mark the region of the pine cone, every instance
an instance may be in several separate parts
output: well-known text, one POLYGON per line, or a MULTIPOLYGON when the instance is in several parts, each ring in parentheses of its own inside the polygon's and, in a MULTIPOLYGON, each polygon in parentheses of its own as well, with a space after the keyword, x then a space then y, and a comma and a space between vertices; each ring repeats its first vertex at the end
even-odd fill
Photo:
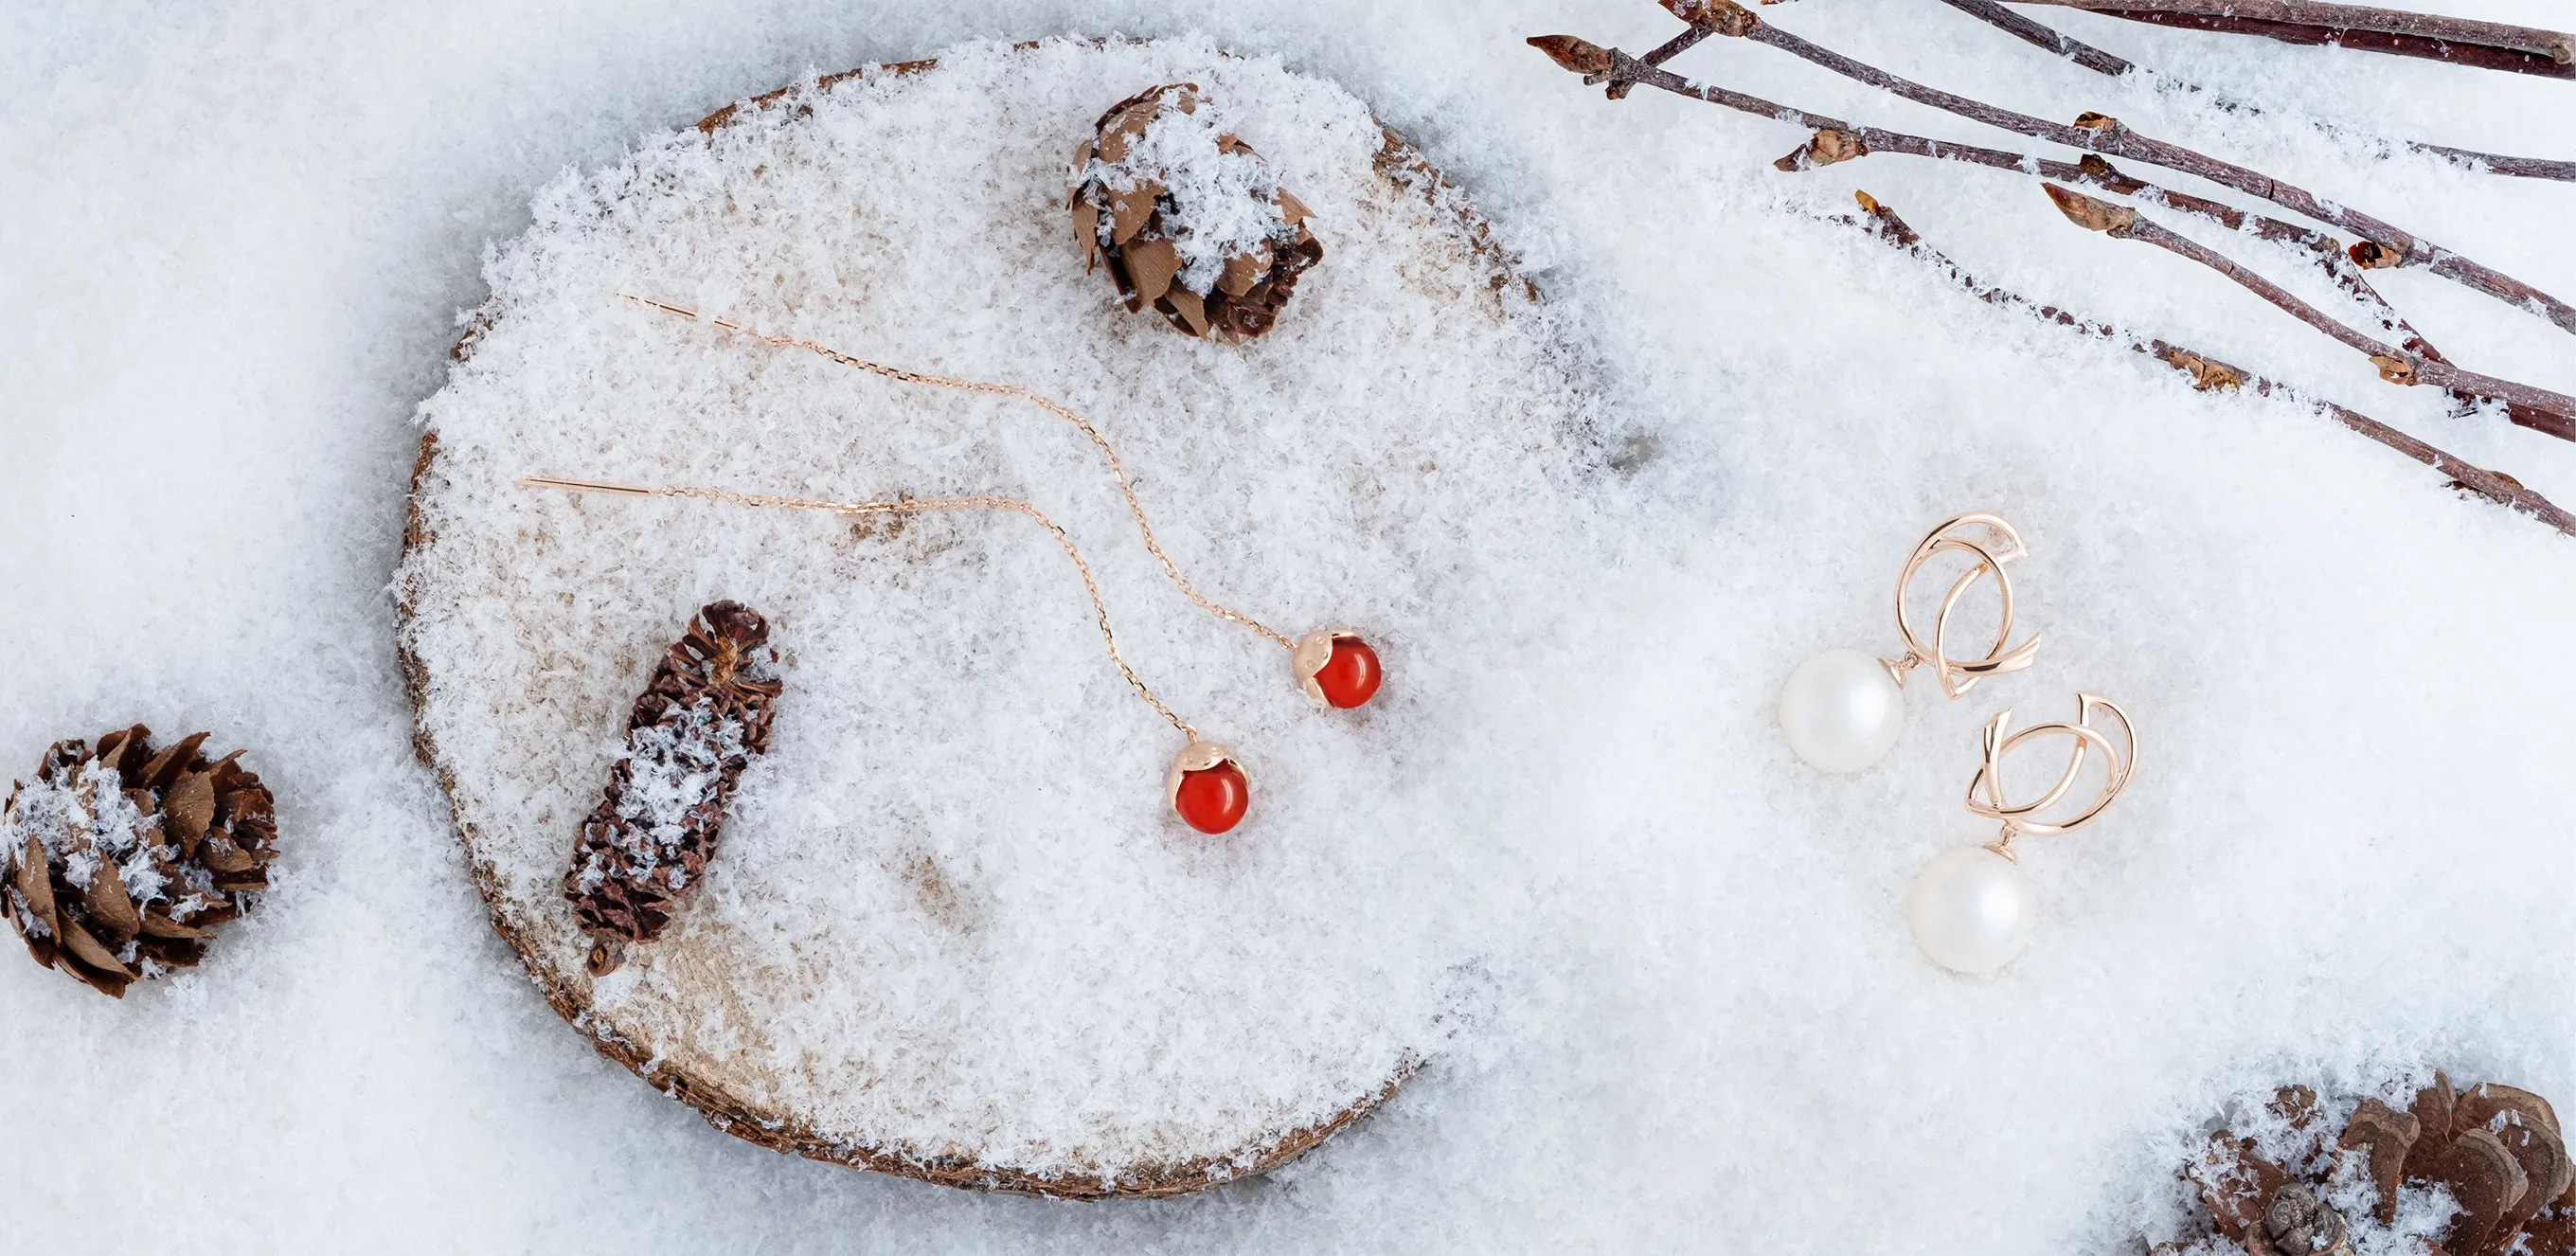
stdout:
POLYGON ((273 796, 256 775, 239 766, 240 751, 211 762, 199 751, 209 734, 198 733, 155 754, 148 729, 140 725, 100 737, 94 750, 77 738, 49 747, 32 784, 16 783, 0 819, 0 898, 34 958, 117 998, 131 982, 199 963, 214 927, 246 913, 267 885, 266 864, 276 857, 273 796))
POLYGON ((1097 120, 1095 137, 1078 146, 1069 204, 1088 268, 1103 260, 1131 313, 1150 304, 1184 334, 1232 342, 1258 337, 1270 330, 1302 271, 1321 261, 1324 251, 1305 225, 1308 210, 1278 182, 1265 161, 1248 145, 1198 113, 1204 101, 1196 84, 1156 86, 1115 105, 1097 120))
POLYGON ((762 616, 738 603, 723 601, 703 607, 683 638, 669 648, 632 711, 624 755, 615 763, 603 800, 581 827, 563 889, 582 928, 595 939, 588 962, 593 975, 604 975, 621 963, 624 944, 657 939, 714 856, 731 799, 749 759, 766 751, 776 696, 781 692, 762 616))
MULTIPOLYGON (((2375 1185, 2378 1198, 2371 1217, 2381 1228, 2395 1224, 2404 1192, 2442 1189, 2458 1206, 2433 1256, 2495 1256, 2510 1251, 2533 1256, 2576 1256, 2576 1176, 2554 1112, 2537 1094, 2491 1083, 2459 1093, 2440 1075, 2402 1112, 2375 1098, 2362 1099, 2331 1148, 2303 1139, 2286 1168, 2257 1155, 2252 1142, 2219 1130, 2196 1166, 2188 1169, 2220 1233, 2256 1256, 2327 1256, 2353 1249, 2347 1220, 2317 1197, 2345 1162, 2375 1185)), ((2293 1087, 2275 1101, 2276 1114, 2314 1108, 2314 1095, 2293 1087)))
POLYGON ((2456 1093, 2447 1078, 2437 1074, 2435 1084, 2420 1091, 2409 1109, 2418 1133, 2405 1146, 2398 1166, 2406 1181, 2446 1187, 2461 1209, 2444 1240, 2444 1249, 2456 1256, 2503 1251, 2531 1228, 2535 1241, 2525 1247, 2536 1256, 2569 1256, 2576 1248, 2563 1234, 2555 1244, 2535 1220, 2553 1220, 2576 1205, 2576 1180, 2553 1109, 2536 1094, 2490 1083, 2456 1093))

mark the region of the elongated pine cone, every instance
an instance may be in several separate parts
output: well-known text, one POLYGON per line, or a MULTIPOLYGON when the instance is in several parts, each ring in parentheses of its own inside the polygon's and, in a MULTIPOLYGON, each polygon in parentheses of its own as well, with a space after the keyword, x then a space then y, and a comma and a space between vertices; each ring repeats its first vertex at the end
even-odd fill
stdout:
POLYGON ((200 732, 156 753, 148 729, 140 725, 100 737, 94 749, 76 738, 49 747, 32 783, 15 783, 0 821, 0 886, 11 922, 38 963, 57 969, 120 999, 128 984, 199 963, 216 926, 245 914, 268 884, 266 865, 277 856, 273 795, 233 754, 212 762, 199 749, 210 735, 200 732))
POLYGON ((593 975, 604 975, 622 962, 624 944, 656 940, 714 856, 740 775, 753 757, 765 752, 780 686, 767 640, 768 628, 761 615, 733 601, 720 601, 701 608, 684 637, 669 647, 631 713, 625 753, 614 764, 604 798, 582 825, 563 887, 581 927, 595 939, 588 962, 593 975))
POLYGON ((1270 331, 1301 273, 1322 260, 1323 250, 1305 224, 1310 212, 1278 182, 1264 158, 1233 134, 1219 132, 1197 84, 1155 86, 1113 106, 1096 122, 1096 134, 1077 148, 1069 205, 1088 269, 1103 260, 1130 312, 1150 304, 1182 333, 1230 342, 1252 339, 1270 331))

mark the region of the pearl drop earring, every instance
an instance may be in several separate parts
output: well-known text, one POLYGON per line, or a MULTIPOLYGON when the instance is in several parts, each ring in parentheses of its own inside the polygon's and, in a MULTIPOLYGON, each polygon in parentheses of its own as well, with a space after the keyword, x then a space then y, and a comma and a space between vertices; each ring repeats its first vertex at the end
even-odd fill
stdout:
POLYGON ((2036 633, 2017 647, 2007 648, 2013 626, 2013 590, 2003 566, 2027 554, 2017 531, 1995 514, 1981 512, 1959 515, 1937 525, 1917 544, 1901 572, 1895 595, 1896 621, 1906 649, 1901 657, 1883 660, 1852 649, 1829 650, 1804 661, 1785 681, 1778 700, 1778 718, 1793 753, 1810 765, 1836 774, 1862 771, 1884 757, 1902 733, 1904 711, 1900 690, 1910 669, 1929 664, 1949 698, 1961 697, 1980 679, 2029 667, 2040 640, 2036 633), (1994 639, 1983 657, 1963 662, 1948 653, 1949 617, 1969 590, 1987 575, 1995 580, 2000 605, 1994 639), (1907 605, 1907 591, 1928 560, 1945 551, 1966 554, 1972 565, 1956 578, 1941 602, 1928 643, 1917 630, 1907 605), (1982 544, 1969 536, 1978 529, 1990 538, 1982 544))
POLYGON ((1973 975, 1995 971, 2017 957, 2027 945, 2035 917, 2034 901, 2018 866, 2012 842, 2021 834, 2056 835, 2071 831, 2098 816, 2124 789, 2135 769, 2138 743, 2131 721, 2118 705, 2096 695, 2078 692, 2079 718, 2075 723, 2044 723, 2009 733, 2009 708, 1989 719, 1982 732, 1983 760, 1968 789, 1966 810, 2001 824, 2001 835, 1994 843, 1951 850, 1935 858, 1917 875, 1906 902, 1909 928, 1925 955, 1944 968, 1973 975), (2005 802, 2001 764, 2013 748, 2032 738, 2060 735, 2076 739, 2069 761, 2052 788, 2033 802, 2016 805, 2005 802), (2108 767, 2099 794, 2081 811, 2053 822, 2035 819, 2036 814, 2061 802, 2078 781, 2090 752, 2101 752, 2108 767), (2099 711, 2118 724, 2122 743, 2118 745, 2092 722, 2099 711))

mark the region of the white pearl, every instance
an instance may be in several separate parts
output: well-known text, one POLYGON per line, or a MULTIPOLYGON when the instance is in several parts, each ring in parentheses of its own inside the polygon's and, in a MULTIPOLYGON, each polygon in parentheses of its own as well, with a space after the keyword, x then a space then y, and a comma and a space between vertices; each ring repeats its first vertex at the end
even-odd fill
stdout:
POLYGON ((2022 874, 2014 861, 1978 845, 1949 850, 1928 863, 1914 881, 1907 903, 1908 923, 1921 950, 1937 964, 1960 973, 1984 974, 2002 967, 2024 951, 2032 930, 2034 906, 2022 874))
POLYGON ((1901 691, 1882 662, 1858 650, 1840 649, 1820 653, 1797 666, 1783 686, 1778 699, 1778 718, 1792 751, 1807 764, 1828 772, 1853 773, 1877 763, 1895 744, 1903 729, 1904 709, 1901 691))

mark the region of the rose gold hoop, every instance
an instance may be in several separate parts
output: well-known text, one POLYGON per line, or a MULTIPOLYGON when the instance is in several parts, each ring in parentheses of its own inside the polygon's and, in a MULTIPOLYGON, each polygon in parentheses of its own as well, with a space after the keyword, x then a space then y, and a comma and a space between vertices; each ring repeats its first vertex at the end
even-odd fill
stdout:
POLYGON ((2012 841, 2022 833, 2046 836, 2064 834, 2094 819, 2122 792, 2134 772, 2139 745, 2133 725, 2122 707, 2098 695, 2078 692, 2079 718, 2075 723, 2043 723, 2008 733, 2011 709, 2000 712, 1987 721, 1982 733, 1983 760, 1968 788, 1965 805, 1970 813, 2001 823, 2001 837, 1987 847, 2010 859, 2012 841), (2074 738, 2070 759, 2053 786, 2043 795, 2027 803, 2011 804, 2004 799, 2001 772, 2003 759, 2025 741, 2052 735, 2074 738), (2045 822, 2032 819, 2032 815, 2061 801, 2072 789, 2085 764, 2087 755, 2099 750, 2109 767, 2101 792, 2089 805, 2069 818, 2045 822), (2117 744, 2093 723, 2097 710, 2118 723, 2122 744, 2117 744))
POLYGON ((2015 529, 1995 514, 1979 512, 1956 516, 1934 527, 1915 547, 1902 570, 1895 594, 1896 620, 1907 651, 1900 657, 1880 660, 1900 687, 1911 668, 1929 664, 1946 695, 1955 700, 1970 690, 1979 679, 2029 668, 2041 638, 2036 633, 2017 647, 2009 645, 2013 624, 2014 594, 2004 564, 2019 560, 2028 553, 2015 529), (1991 574, 1996 584, 2000 606, 1994 638, 1982 658, 1962 661, 1952 658, 1948 651, 1948 630, 1952 613, 1974 584, 1991 574), (1926 562, 1943 551, 1965 553, 1973 564, 1956 578, 1942 600, 1928 644, 1916 628, 1907 605, 1907 592, 1926 562), (1982 527, 1992 539, 1982 544, 1961 533, 1982 527))

